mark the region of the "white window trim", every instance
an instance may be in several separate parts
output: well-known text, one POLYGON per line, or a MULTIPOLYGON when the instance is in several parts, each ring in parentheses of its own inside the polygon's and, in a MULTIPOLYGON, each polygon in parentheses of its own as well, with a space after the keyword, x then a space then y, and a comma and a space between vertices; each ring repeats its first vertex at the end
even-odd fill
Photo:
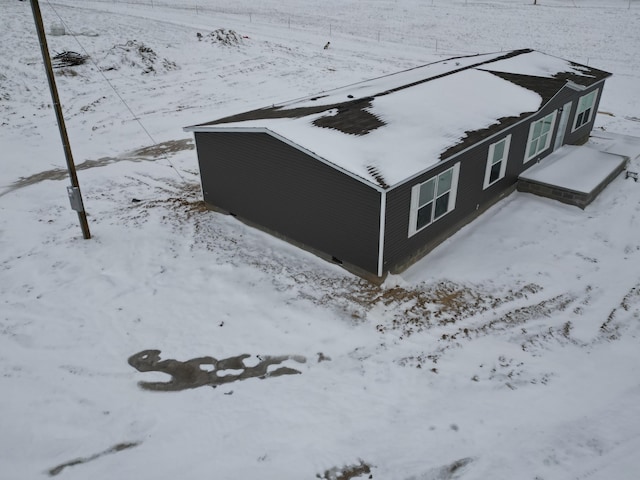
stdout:
POLYGON ((460 162, 457 162, 454 166, 439 173, 422 182, 417 184, 412 187, 409 221, 409 227, 408 236, 410 237, 430 226, 453 211, 455 208, 458 186, 460 162), (429 224, 417 229, 417 224, 419 205, 420 187, 425 183, 449 171, 452 170, 452 176, 450 192, 447 211, 436 219, 432 220, 429 224))
POLYGON ((525 163, 538 156, 549 148, 551 144, 553 136, 553 132, 555 128, 555 123, 557 115, 557 110, 556 110, 534 121, 530 124, 530 128, 528 138, 526 143, 525 158, 525 163), (543 148, 537 150, 533 155, 529 156, 530 144, 532 140, 534 129, 535 124, 551 116, 552 117, 550 129, 550 135, 548 135, 547 139, 543 148))
POLYGON ((486 189, 500 180, 505 177, 511 139, 511 133, 504 138, 490 145, 487 158, 483 188, 486 189), (493 164, 493 158, 496 146, 503 141, 505 142, 503 156, 500 161, 502 161, 498 178, 492 182, 490 182, 490 176, 493 164))
POLYGON ((573 122, 572 129, 572 133, 589 123, 593 118, 594 113, 594 109, 599 93, 599 88, 580 97, 577 104, 577 107, 573 122), (593 94, 593 99, 591 105, 584 109, 580 111, 580 104, 582 99, 587 96, 593 94), (580 125, 577 127, 577 123, 579 115, 590 108, 589 118, 580 125))

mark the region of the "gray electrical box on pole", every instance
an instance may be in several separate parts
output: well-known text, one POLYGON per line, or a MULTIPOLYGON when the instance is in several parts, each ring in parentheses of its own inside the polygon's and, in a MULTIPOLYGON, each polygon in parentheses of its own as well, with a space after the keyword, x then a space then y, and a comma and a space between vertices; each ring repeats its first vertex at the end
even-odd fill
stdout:
POLYGON ((72 209, 77 212, 84 212, 84 209, 81 195, 79 187, 68 186, 67 191, 71 206, 72 209))

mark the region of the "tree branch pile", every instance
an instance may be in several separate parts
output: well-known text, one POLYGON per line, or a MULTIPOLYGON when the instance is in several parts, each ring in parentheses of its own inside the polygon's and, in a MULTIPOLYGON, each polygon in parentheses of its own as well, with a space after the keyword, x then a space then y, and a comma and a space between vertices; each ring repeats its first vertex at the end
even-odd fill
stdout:
POLYGON ((52 64, 53 68, 59 68, 75 66, 84 64, 88 58, 88 56, 80 54, 76 52, 70 51, 66 51, 56 54, 52 59, 52 64))

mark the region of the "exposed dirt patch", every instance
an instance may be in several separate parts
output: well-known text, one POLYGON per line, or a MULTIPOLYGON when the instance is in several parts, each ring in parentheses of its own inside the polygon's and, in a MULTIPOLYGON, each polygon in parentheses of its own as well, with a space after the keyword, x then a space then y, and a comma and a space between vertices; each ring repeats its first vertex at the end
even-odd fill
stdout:
MULTIPOLYGON (((524 299, 541 291, 542 287, 535 284, 527 284, 517 289, 511 289, 506 294, 498 296, 487 288, 477 285, 464 285, 453 282, 443 281, 435 284, 425 285, 418 289, 409 289, 398 287, 382 291, 370 298, 371 292, 355 292, 354 301, 361 303, 381 302, 388 307, 393 307, 396 313, 390 324, 376 326, 381 333, 391 330, 400 331, 404 338, 434 326, 458 323, 465 319, 494 309, 515 300, 524 299)), ((460 331, 465 335, 469 335, 469 331, 466 327, 460 331)), ((503 323, 510 320, 510 316, 504 316, 503 323)), ((521 318, 524 311, 513 315, 521 318)))
POLYGON ((423 480, 453 480, 454 478, 458 478, 458 474, 462 473, 461 471, 473 461, 473 458, 462 458, 442 467, 433 470, 420 477, 423 480))
POLYGON ((128 157, 139 158, 143 160, 146 159, 155 159, 170 154, 174 154, 183 151, 196 149, 192 138, 188 138, 186 139, 174 140, 162 142, 157 144, 141 148, 125 154, 128 157))
POLYGON ((628 323, 626 322, 621 322, 619 318, 624 312, 632 313, 636 319, 640 319, 640 283, 630 289, 624 297, 618 306, 611 311, 606 321, 600 326, 600 337, 609 340, 617 340, 620 336, 622 327, 628 323))
MULTIPOLYGON (((202 199, 201 189, 199 183, 173 183, 166 179, 164 187, 149 185, 151 191, 155 191, 162 190, 162 195, 152 195, 152 199, 144 200, 133 198, 129 208, 129 220, 137 224, 142 224, 150 216, 154 209, 167 209, 172 212, 179 212, 182 221, 194 222, 197 226, 197 220, 210 211, 202 199)), ((168 222, 168 228, 183 229, 184 225, 175 224, 173 216, 166 216, 162 219, 168 222)), ((144 179, 136 178, 130 178, 140 183, 145 183, 144 179)))
MULTIPOLYGON (((339 316, 357 323, 369 323, 371 318, 384 318, 383 322, 375 324, 383 343, 401 341, 413 335, 429 332, 429 341, 425 343, 424 351, 398 359, 400 365, 429 369, 438 374, 438 360, 452 349, 462 348, 468 342, 493 334, 503 334, 519 344, 522 350, 532 355, 539 355, 548 350, 550 343, 583 346, 583 342, 572 336, 573 325, 570 319, 555 323, 544 320, 571 309, 578 316, 591 295, 589 288, 581 294, 573 292, 546 296, 542 286, 534 283, 520 283, 508 289, 490 283, 478 284, 443 281, 407 287, 380 288, 356 277, 326 269, 305 269, 303 264, 287 261, 286 252, 262 249, 250 231, 234 226, 233 222, 220 221, 218 214, 208 211, 202 200, 198 184, 189 185, 181 185, 167 198, 131 205, 138 215, 149 215, 153 208, 170 209, 162 218, 172 228, 185 229, 194 248, 210 250, 217 261, 236 265, 250 265, 268 274, 275 288, 285 291, 295 290, 297 296, 332 310, 339 316), (377 310, 384 311, 383 315, 371 315, 377 310)), ((553 376, 544 372, 529 373, 518 361, 505 366, 498 362, 495 372, 480 371, 482 378, 502 382, 511 388, 526 384, 546 384, 553 376)), ((602 333, 597 340, 618 338, 623 313, 637 310, 640 286, 636 286, 627 294, 602 327, 602 333)))
POLYGON ((365 322, 373 308, 385 309, 386 321, 375 326, 381 334, 394 333, 402 339, 424 331, 435 331, 441 341, 441 350, 431 352, 424 357, 436 362, 444 351, 463 339, 469 340, 489 334, 493 331, 513 329, 528 322, 565 309, 574 301, 574 297, 566 295, 540 299, 543 290, 540 285, 529 283, 514 287, 505 292, 490 285, 463 284, 449 281, 418 285, 410 288, 398 287, 384 289, 352 276, 326 273, 313 270, 290 271, 283 278, 282 273, 288 266, 273 255, 266 255, 254 245, 243 248, 245 239, 221 228, 215 220, 217 215, 207 210, 202 200, 198 185, 194 184, 187 191, 183 185, 181 194, 132 206, 142 214, 154 207, 169 207, 176 214, 164 218, 168 223, 181 229, 185 216, 189 217, 193 246, 207 249, 229 262, 253 265, 260 270, 273 274, 272 279, 277 288, 282 281, 282 289, 291 289, 292 284, 299 284, 298 295, 319 305, 323 305, 356 322, 365 322), (501 313, 490 316, 485 314, 497 310, 501 313), (314 289, 305 288, 307 284, 314 284, 314 289))
POLYGON ((289 355, 281 356, 257 356, 258 361, 256 365, 251 367, 245 365, 244 361, 252 356, 248 354, 244 354, 219 360, 212 357, 200 357, 185 361, 180 361, 171 359, 160 360, 160 350, 145 350, 129 357, 128 363, 141 372, 155 371, 170 375, 171 379, 167 382, 150 382, 140 381, 139 384, 143 389, 159 391, 176 391, 195 388, 208 385, 213 387, 250 378, 258 378, 262 379, 301 373, 300 371, 285 366, 269 371, 269 367, 273 365, 279 365, 288 360, 292 360, 299 363, 306 363, 306 358, 302 356, 289 355))
POLYGON ((0 73, 0 100, 6 101, 10 100, 11 97, 9 93, 6 89, 7 78, 4 74, 0 73))
MULTIPOLYGON (((130 161, 134 162, 153 161, 160 159, 165 158, 169 155, 185 150, 193 150, 195 147, 192 139, 170 140, 154 145, 145 147, 129 152, 117 157, 104 157, 97 160, 87 160, 76 165, 76 171, 105 166, 120 161, 130 161)), ((0 193, 0 197, 17 189, 32 185, 45 180, 63 180, 69 177, 67 169, 57 168, 37 173, 26 177, 22 177, 11 185, 4 191, 0 193)))
POLYGON ((479 365, 478 373, 472 376, 471 380, 476 382, 485 381, 496 383, 512 390, 532 384, 540 384, 545 385, 549 383, 554 375, 550 372, 543 372, 531 373, 523 361, 508 357, 504 355, 500 355, 496 361, 479 365))
POLYGON ((65 468, 82 464, 96 459, 106 455, 115 453, 138 446, 141 442, 132 442, 128 443, 120 443, 102 452, 86 457, 76 459, 57 466, 47 471, 50 476, 55 476, 62 472, 65 468))
POLYGON ((316 477, 322 480, 342 480, 365 479, 365 478, 369 479, 373 478, 370 465, 361 460, 360 460, 358 464, 339 467, 334 467, 325 471, 323 474, 317 474, 316 477))

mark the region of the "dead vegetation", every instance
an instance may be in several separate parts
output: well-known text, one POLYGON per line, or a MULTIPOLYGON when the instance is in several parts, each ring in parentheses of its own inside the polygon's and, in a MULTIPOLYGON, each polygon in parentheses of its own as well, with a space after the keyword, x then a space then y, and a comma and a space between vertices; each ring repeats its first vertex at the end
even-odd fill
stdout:
POLYGON ((122 44, 114 45, 107 53, 104 58, 100 63, 101 70, 105 71, 120 70, 123 66, 133 68, 140 69, 142 74, 152 74, 174 70, 179 68, 176 63, 165 58, 160 58, 154 50, 143 43, 136 40, 130 40, 122 44))
POLYGON ((1 73, 0 74, 0 100, 4 101, 8 101, 11 99, 11 95, 9 93, 6 89, 7 77, 1 73))
POLYGON ((65 51, 52 56, 52 64, 53 68, 60 68, 77 66, 85 64, 89 57, 72 51, 65 51))
POLYGON ((357 464, 338 467, 334 467, 325 471, 323 474, 317 474, 316 477, 321 480, 343 480, 366 479, 371 479, 374 477, 371 473, 371 466, 364 461, 360 460, 357 464))
MULTIPOLYGON (((542 287, 535 284, 527 284, 517 289, 511 289, 505 294, 498 296, 481 286, 459 284, 447 281, 442 281, 431 285, 425 285, 419 289, 395 288, 383 291, 380 295, 369 298, 358 295, 353 300, 370 303, 378 301, 397 312, 390 324, 378 324, 377 328, 379 332, 384 333, 391 330, 399 332, 403 338, 432 327, 460 323, 464 320, 497 308, 516 300, 527 299, 541 291, 542 287)), ((520 322, 535 306, 507 313, 501 318, 493 320, 474 329, 476 333, 501 324, 520 322)), ((473 332, 466 326, 461 328, 455 333, 447 335, 454 339, 459 335, 468 336, 473 332)))
POLYGON ((459 459, 451 463, 432 470, 419 478, 433 480, 452 480, 458 477, 459 472, 473 462, 473 458, 468 457, 459 459))
POLYGON ((496 361, 480 364, 477 373, 471 377, 472 381, 477 382, 486 381, 496 383, 504 387, 514 390, 522 386, 533 384, 547 385, 555 374, 551 373, 531 373, 523 361, 508 357, 504 355, 500 355, 496 361))
POLYGON ((231 29, 219 28, 203 36, 201 33, 197 33, 197 37, 199 41, 204 40, 212 44, 216 44, 226 46, 237 46, 243 43, 243 37, 235 31, 231 29))
POLYGON ((612 310, 605 322, 601 325, 600 330, 601 337, 609 341, 616 340, 620 337, 622 327, 625 323, 620 321, 621 311, 631 313, 638 320, 640 320, 640 283, 630 289, 623 298, 619 305, 612 310))

